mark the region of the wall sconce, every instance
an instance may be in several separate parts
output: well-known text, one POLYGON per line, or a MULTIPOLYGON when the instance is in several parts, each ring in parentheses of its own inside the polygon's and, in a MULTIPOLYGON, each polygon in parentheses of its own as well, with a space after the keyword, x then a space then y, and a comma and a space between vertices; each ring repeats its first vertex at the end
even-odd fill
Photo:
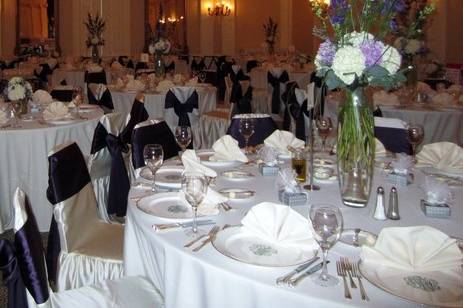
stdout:
POLYGON ((210 5, 209 5, 207 9, 209 17, 210 16, 229 16, 231 13, 231 6, 223 1, 221 3, 217 2, 214 6, 210 5))

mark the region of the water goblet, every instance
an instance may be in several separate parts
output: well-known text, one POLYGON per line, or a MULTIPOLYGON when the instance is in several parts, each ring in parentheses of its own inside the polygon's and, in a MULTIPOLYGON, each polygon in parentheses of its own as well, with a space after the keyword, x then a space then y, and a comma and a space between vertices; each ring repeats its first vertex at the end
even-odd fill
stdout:
POLYGON ((322 139, 322 152, 325 152, 326 144, 326 140, 330 133, 333 127, 332 123, 331 118, 327 117, 323 117, 317 120, 316 121, 316 125, 319 134, 322 139))
POLYGON ((158 144, 147 144, 144 148, 143 153, 144 157, 144 161, 152 173, 153 181, 152 187, 152 191, 155 192, 157 191, 155 181, 155 176, 157 171, 161 166, 163 162, 164 155, 162 146, 158 144))
POLYGON ((176 129, 175 134, 176 140, 181 149, 183 155, 183 153, 191 142, 192 141, 192 137, 191 128, 187 126, 178 126, 176 129))
POLYGON ((309 216, 312 226, 312 231, 315 239, 321 248, 323 255, 323 268, 321 274, 318 276, 314 276, 313 280, 315 284, 326 287, 338 285, 339 281, 336 277, 328 274, 327 266, 326 262, 329 249, 339 240, 343 229, 343 218, 339 208, 328 204, 313 204, 310 210, 309 216))
POLYGON ((250 137, 255 133, 255 119, 253 118, 249 118, 245 117, 247 118, 241 118, 239 124, 239 131, 245 140, 245 153, 248 154, 248 145, 250 137))
POLYGON ((409 124, 407 127, 408 140, 412 146, 412 152, 413 158, 416 164, 416 150, 417 146, 423 142, 424 136, 424 129, 422 125, 414 124, 409 124))
POLYGON ((190 204, 193 210, 193 221, 192 228, 188 230, 185 230, 186 235, 193 237, 197 237, 203 235, 204 231, 198 229, 197 224, 197 215, 198 207, 206 196, 208 187, 208 182, 204 175, 196 173, 187 173, 183 175, 182 182, 182 190, 188 203, 190 204))

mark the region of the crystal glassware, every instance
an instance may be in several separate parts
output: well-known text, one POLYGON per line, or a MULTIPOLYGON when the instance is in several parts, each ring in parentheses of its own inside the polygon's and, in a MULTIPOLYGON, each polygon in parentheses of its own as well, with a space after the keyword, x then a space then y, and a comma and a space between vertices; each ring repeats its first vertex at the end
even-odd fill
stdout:
POLYGON ((153 180, 152 189, 153 192, 156 192, 155 176, 157 171, 161 166, 163 162, 164 155, 162 146, 158 144, 147 144, 144 148, 143 154, 144 156, 144 161, 152 173, 153 180))
POLYGON ((314 276, 313 280, 315 284, 326 287, 334 286, 338 284, 339 280, 335 277, 328 274, 327 266, 326 262, 329 249, 338 241, 343 229, 343 219, 340 209, 334 206, 327 204, 313 204, 310 210, 309 216, 312 226, 312 231, 315 239, 321 248, 323 255, 323 268, 321 274, 318 276, 314 276))
POLYGON ((200 174, 191 173, 187 173, 183 175, 182 182, 182 190, 188 203, 190 204, 193 210, 193 221, 192 228, 188 230, 184 230, 186 234, 191 237, 197 237, 202 235, 205 233, 197 228, 197 215, 198 207, 206 196, 208 187, 208 182, 204 175, 200 174))
POLYGON ((408 139, 410 143, 412 146, 412 152, 413 158, 416 164, 416 150, 417 146, 423 142, 424 136, 424 129, 422 125, 414 124, 409 124, 407 127, 408 139))
POLYGON ((83 94, 82 94, 83 92, 81 87, 76 87, 73 89, 72 96, 72 102, 74 103, 75 107, 75 111, 76 115, 80 118, 80 105, 82 104, 83 94))
POLYGON ((248 145, 250 137, 254 134, 255 130, 255 119, 253 118, 241 118, 239 124, 239 131, 245 140, 245 152, 247 155, 248 151, 248 145))
POLYGON ((183 153, 191 142, 192 140, 192 135, 191 128, 187 126, 178 126, 176 129, 175 134, 175 138, 183 153))
POLYGON ((323 117, 317 120, 316 121, 316 126, 318 130, 319 136, 321 137, 322 141, 322 152, 325 152, 326 144, 326 140, 330 133, 333 127, 332 123, 331 118, 327 117, 323 117))

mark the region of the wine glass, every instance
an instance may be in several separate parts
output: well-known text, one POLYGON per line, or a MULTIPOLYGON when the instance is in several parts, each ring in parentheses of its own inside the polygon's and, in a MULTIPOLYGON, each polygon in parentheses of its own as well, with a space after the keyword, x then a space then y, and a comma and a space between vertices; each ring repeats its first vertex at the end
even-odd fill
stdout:
POLYGON ((74 103, 75 107, 75 111, 78 117, 80 117, 80 111, 79 109, 82 102, 82 88, 80 87, 76 87, 73 89, 72 96, 72 102, 74 103))
POLYGON ((10 109, 9 116, 11 124, 11 127, 15 128, 19 128, 21 127, 20 120, 20 114, 21 106, 19 102, 11 102, 10 105, 10 109))
POLYGON ((326 140, 330 133, 333 127, 332 123, 331 118, 327 117, 323 117, 316 120, 316 125, 319 134, 322 139, 322 152, 325 152, 326 144, 326 140))
POLYGON ((416 150, 417 146, 423 142, 424 136, 424 129, 422 125, 414 124, 409 124, 407 127, 408 139, 410 143, 412 146, 412 152, 413 158, 416 164, 416 150))
POLYGON ((176 140, 181 149, 183 153, 191 142, 192 138, 191 128, 187 126, 178 126, 176 129, 175 134, 176 140))
POLYGON ((153 178, 152 191, 154 192, 158 191, 156 189, 155 178, 156 172, 161 166, 163 162, 163 159, 164 155, 162 146, 158 144, 147 144, 144 148, 143 152, 145 164, 151 170, 153 178))
POLYGON ((201 83, 204 83, 206 80, 206 73, 204 72, 200 72, 198 75, 198 77, 201 83))
POLYGON ((312 224, 312 231, 315 239, 321 248, 323 255, 323 268, 321 274, 312 278, 315 284, 326 287, 338 285, 339 281, 336 277, 328 274, 327 265, 326 263, 327 259, 328 251, 339 239, 343 229, 343 218, 339 208, 332 205, 324 204, 313 204, 310 210, 309 217, 312 224))
POLYGON ((208 182, 204 175, 196 173, 187 173, 183 175, 182 182, 182 190, 188 203, 191 205, 194 214, 193 218, 193 222, 191 230, 186 230, 185 232, 188 236, 193 237, 197 237, 202 235, 205 233, 201 230, 198 230, 197 225, 197 213, 198 207, 204 199, 207 193, 208 186, 208 182))
POLYGON ((245 152, 247 155, 248 151, 248 145, 250 137, 254 134, 255 130, 255 119, 253 118, 241 118, 239 124, 239 131, 244 138, 245 140, 245 152))

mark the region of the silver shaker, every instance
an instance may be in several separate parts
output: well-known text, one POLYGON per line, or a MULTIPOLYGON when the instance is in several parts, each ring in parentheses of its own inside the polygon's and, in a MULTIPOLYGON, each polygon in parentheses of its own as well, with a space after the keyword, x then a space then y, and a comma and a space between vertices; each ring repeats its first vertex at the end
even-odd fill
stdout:
POLYGON ((383 187, 378 187, 377 192, 376 205, 374 213, 373 218, 377 220, 387 220, 386 212, 385 208, 384 191, 383 187))
POLYGON ((398 220, 400 219, 399 210, 398 198, 397 189, 394 187, 392 187, 390 192, 389 199, 389 204, 387 213, 387 217, 392 220, 398 220))

